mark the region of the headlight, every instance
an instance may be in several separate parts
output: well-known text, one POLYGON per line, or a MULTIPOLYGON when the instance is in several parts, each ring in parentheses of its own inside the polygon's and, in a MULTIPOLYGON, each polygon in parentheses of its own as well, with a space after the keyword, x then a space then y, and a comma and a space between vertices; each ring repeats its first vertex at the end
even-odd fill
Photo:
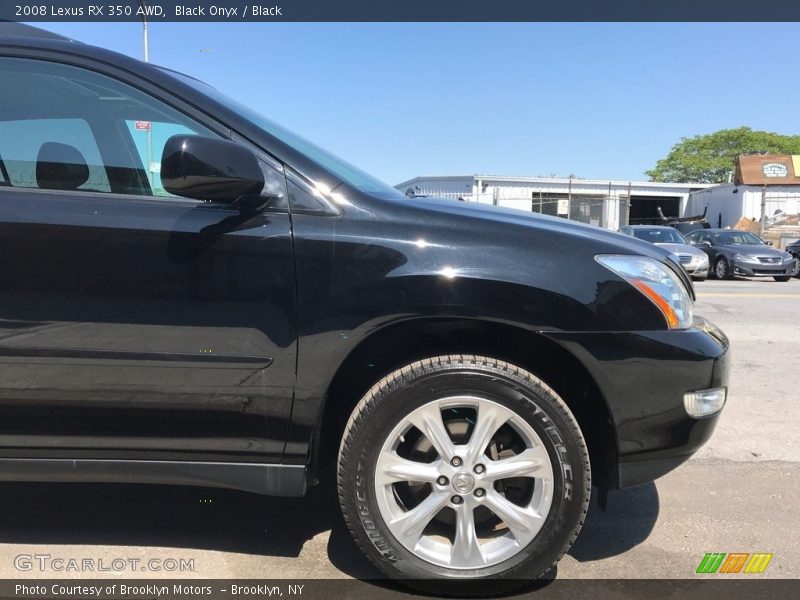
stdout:
POLYGON ((597 255, 596 260, 601 264, 626 280, 644 295, 660 309, 665 318, 670 329, 684 329, 692 326, 693 316, 693 303, 688 291, 679 278, 669 267, 657 260, 643 256, 627 255, 597 255))
POLYGON ((756 257, 745 255, 738 253, 734 254, 734 260, 742 262, 754 263, 758 263, 760 262, 756 257))
POLYGON ((696 263, 696 264, 704 266, 708 266, 709 262, 708 255, 704 254, 700 254, 702 255, 694 255, 692 261, 692 263, 696 263))

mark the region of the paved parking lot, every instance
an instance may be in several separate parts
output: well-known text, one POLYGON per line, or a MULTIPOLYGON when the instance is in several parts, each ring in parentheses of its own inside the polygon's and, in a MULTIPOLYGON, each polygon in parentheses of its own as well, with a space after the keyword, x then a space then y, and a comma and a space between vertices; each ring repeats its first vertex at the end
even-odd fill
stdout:
MULTIPOLYGON (((800 577, 800 434, 798 373, 800 365, 800 280, 783 283, 750 280, 698 282, 697 312, 716 322, 727 332, 733 343, 731 394, 717 430, 709 444, 686 465, 653 484, 611 493, 606 513, 593 504, 580 539, 558 566, 558 578, 652 577, 657 578, 690 578, 705 552, 773 552, 775 557, 762 577, 800 577)), ((4 484, 0 496, 0 579, 23 575, 14 566, 15 555, 41 553, 63 558, 194 559, 194 572, 121 572, 122 577, 305 578, 376 577, 376 572, 361 558, 344 530, 331 488, 316 489, 307 499, 272 499, 225 491, 149 486, 87 486, 24 484, 4 484)), ((92 573, 31 572, 30 576, 81 577, 92 573)))

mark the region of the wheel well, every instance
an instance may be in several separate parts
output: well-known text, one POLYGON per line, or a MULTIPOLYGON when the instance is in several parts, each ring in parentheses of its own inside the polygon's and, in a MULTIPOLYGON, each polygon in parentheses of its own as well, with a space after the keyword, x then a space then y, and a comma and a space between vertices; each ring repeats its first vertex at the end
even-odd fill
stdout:
POLYGON ((615 487, 617 478, 617 445, 615 432, 605 400, 591 376, 576 358, 556 343, 543 336, 509 325, 476 320, 426 319, 393 325, 372 334, 356 347, 338 369, 326 394, 315 456, 315 466, 319 474, 335 464, 342 432, 354 407, 373 384, 392 371, 422 358, 446 354, 469 353, 489 356, 509 362, 530 371, 554 389, 568 405, 575 416, 586 440, 590 456, 594 484, 603 487, 615 487))

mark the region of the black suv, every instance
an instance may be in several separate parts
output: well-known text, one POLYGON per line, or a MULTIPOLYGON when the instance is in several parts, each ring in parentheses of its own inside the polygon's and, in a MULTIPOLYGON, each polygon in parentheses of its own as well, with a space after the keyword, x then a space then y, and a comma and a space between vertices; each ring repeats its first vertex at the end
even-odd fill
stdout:
POLYGON ((666 251, 636 239, 567 221, 453 201, 409 198, 191 77, 69 40, 0 36, 0 479, 20 481, 146 482, 226 487, 263 494, 301 496, 327 472, 336 472, 342 511, 357 544, 391 578, 533 579, 547 572, 575 540, 585 516, 592 484, 604 490, 650 482, 683 462, 711 436, 726 397, 728 340, 718 329, 693 315, 693 283, 666 251))

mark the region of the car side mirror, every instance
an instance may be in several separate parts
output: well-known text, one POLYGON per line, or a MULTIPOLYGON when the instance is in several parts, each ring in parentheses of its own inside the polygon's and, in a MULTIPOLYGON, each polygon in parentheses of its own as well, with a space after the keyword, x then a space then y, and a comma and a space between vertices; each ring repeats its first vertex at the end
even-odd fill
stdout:
POLYGON ((700 242, 701 245, 707 247, 711 247, 712 245, 710 241, 708 240, 704 240, 700 242))
POLYGON ((160 177, 165 190, 176 195, 190 198, 235 204, 242 199, 260 195, 265 183, 264 174, 254 153, 243 145, 217 138, 194 135, 174 135, 167 140, 162 155, 160 177))
POLYGON ((769 240, 763 240, 765 244, 769 246, 773 246, 773 242, 769 240))

